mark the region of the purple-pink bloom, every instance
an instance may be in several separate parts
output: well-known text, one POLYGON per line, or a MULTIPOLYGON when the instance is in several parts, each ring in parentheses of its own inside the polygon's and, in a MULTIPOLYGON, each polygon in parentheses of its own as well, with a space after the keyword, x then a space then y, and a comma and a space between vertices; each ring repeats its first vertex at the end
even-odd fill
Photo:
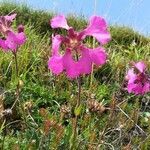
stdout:
POLYGON ((11 26, 13 21, 16 17, 17 14, 11 14, 13 15, 0 16, 0 32, 4 35, 6 35, 9 31, 13 31, 12 30, 11 26))
POLYGON ((128 70, 126 77, 127 82, 128 80, 127 89, 129 93, 140 94, 142 95, 148 92, 150 92, 150 77, 146 72, 146 64, 145 66, 144 62, 140 61, 141 62, 134 63, 132 68, 128 70))
POLYGON ((17 32, 19 33, 11 32, 12 31, 8 32, 7 37, 6 35, 5 39, 1 39, 0 37, 0 48, 4 49, 2 50, 6 52, 9 51, 11 51, 16 53, 19 47, 19 46, 23 45, 26 41, 26 37, 24 33, 25 32, 19 32, 21 33, 17 32))
POLYGON ((11 24, 14 19, 16 16, 16 14, 12 14, 14 15, 6 16, 1 16, 0 19, 0 31, 3 35, 5 37, 1 38, 0 39, 0 48, 4 49, 2 50, 6 52, 9 51, 13 51, 11 52, 16 53, 18 48, 25 43, 26 39, 26 37, 24 33, 24 27, 21 25, 18 26, 18 32, 13 31, 12 27, 11 29, 11 24))
POLYGON ((92 36, 97 39, 97 40, 101 45, 105 44, 111 39, 110 34, 107 30, 107 25, 104 19, 98 16, 92 16, 90 19, 89 24, 86 29, 80 32, 76 32, 73 28, 68 26, 67 21, 63 15, 60 15, 53 18, 52 19, 50 23, 52 28, 63 28, 67 30, 67 36, 55 35, 52 36, 52 55, 49 59, 48 63, 48 67, 53 73, 57 75, 65 71, 68 77, 70 78, 74 78, 79 76, 83 74, 90 74, 92 69, 92 65, 93 63, 97 65, 97 66, 102 65, 106 62, 107 55, 103 47, 99 46, 96 48, 90 49, 92 48, 88 48, 83 44, 83 40, 87 37, 85 36, 92 36), (61 54, 60 49, 61 45, 65 46, 65 50, 64 54, 61 54))

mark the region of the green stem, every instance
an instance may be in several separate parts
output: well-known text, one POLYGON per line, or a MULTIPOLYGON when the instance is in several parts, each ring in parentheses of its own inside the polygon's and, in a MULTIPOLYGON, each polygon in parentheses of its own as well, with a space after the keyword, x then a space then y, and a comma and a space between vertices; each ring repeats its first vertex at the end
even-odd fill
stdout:
POLYGON ((80 105, 81 97, 81 77, 79 77, 77 78, 78 88, 78 96, 76 108, 77 107, 81 106, 80 105))
MULTIPOLYGON (((90 76, 90 90, 91 90, 93 83, 93 77, 94 69, 94 65, 92 63, 92 70, 90 76)), ((93 39, 93 46, 91 47, 95 48, 95 45, 96 41, 97 40, 93 39)), ((95 5, 96 3, 96 1, 97 0, 95 0, 95 5)), ((96 9, 96 5, 95 6, 95 11, 96 9)))
POLYGON ((15 62, 16 75, 17 80, 18 79, 19 73, 18 69, 19 71, 18 66, 17 53, 12 53, 14 54, 15 62))
POLYGON ((17 102, 18 102, 18 106, 20 106, 20 108, 22 115, 24 122, 25 120, 26 126, 27 124, 26 117, 24 111, 24 109, 22 103, 20 103, 20 89, 19 85, 20 87, 19 82, 19 69, 18 64, 17 53, 15 52, 12 54, 14 55, 15 65, 15 72, 16 70, 15 77, 16 81, 17 79, 16 93, 16 99, 13 104, 11 108, 12 110, 15 106, 16 107, 17 102))
POLYGON ((90 90, 92 88, 93 80, 93 71, 94 67, 92 63, 92 69, 90 77, 90 90))
MULTIPOLYGON (((76 115, 75 118, 73 125, 73 131, 72 135, 71 148, 70 147, 71 150, 75 149, 76 142, 78 134, 78 129, 77 131, 78 123, 78 115, 74 114, 76 115)), ((78 109, 79 105, 80 107, 81 97, 81 77, 79 77, 77 78, 78 88, 78 96, 75 109, 78 109)))
POLYGON ((12 110, 14 108, 18 100, 19 103, 20 94, 19 87, 19 71, 18 66, 17 53, 14 52, 13 55, 14 55, 15 65, 15 80, 17 80, 16 93, 16 99, 13 104, 11 108, 12 110))

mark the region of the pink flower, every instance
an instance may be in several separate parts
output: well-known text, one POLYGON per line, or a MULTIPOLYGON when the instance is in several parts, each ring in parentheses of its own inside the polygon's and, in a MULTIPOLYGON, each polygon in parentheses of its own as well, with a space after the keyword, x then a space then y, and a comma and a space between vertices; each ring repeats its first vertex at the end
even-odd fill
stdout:
POLYGON ((85 46, 82 41, 84 40, 86 36, 91 36, 95 37, 100 44, 106 44, 111 38, 109 32, 107 31, 107 27, 106 23, 104 19, 98 16, 92 16, 90 19, 89 26, 88 24, 87 28, 80 32, 76 32, 72 27, 69 27, 65 18, 63 15, 61 15, 54 17, 51 21, 51 27, 54 28, 63 28, 67 30, 68 35, 64 37, 65 36, 58 35, 52 36, 52 55, 49 59, 48 64, 49 69, 55 74, 61 74, 64 70, 69 78, 74 78, 79 76, 83 74, 90 74, 91 72, 92 67, 92 63, 94 63, 98 66, 99 65, 103 65, 106 61, 107 55, 104 49, 102 46, 92 49, 85 47, 85 46), (65 50, 64 54, 61 54, 59 50, 61 45, 65 46, 65 50))
POLYGON ((5 36, 2 38, 0 38, 0 48, 2 48, 5 52, 9 51, 13 51, 11 52, 16 53, 18 48, 20 48, 18 47, 25 43, 26 39, 26 37, 24 33, 24 27, 22 25, 18 26, 18 31, 17 33, 13 31, 10 27, 13 20, 16 16, 16 14, 14 14, 10 16, 1 16, 0 19, 0 32, 5 36))
POLYGON ((7 32, 12 31, 11 26, 13 21, 16 17, 17 14, 11 14, 13 15, 0 16, 0 32, 4 35, 8 34, 7 33, 7 32))
POLYGON ((133 68, 129 69, 129 70, 126 76, 126 80, 128 81, 127 89, 129 93, 139 94, 143 94, 142 95, 148 92, 150 92, 150 77, 147 73, 146 75, 146 64, 145 66, 144 62, 140 61, 142 62, 134 63, 134 64, 133 68))
POLYGON ((0 46, 5 52, 10 51, 15 52, 16 53, 19 46, 25 43, 26 39, 26 37, 24 33, 23 32, 19 33, 9 32, 8 35, 5 40, 1 39, 0 40, 0 46))

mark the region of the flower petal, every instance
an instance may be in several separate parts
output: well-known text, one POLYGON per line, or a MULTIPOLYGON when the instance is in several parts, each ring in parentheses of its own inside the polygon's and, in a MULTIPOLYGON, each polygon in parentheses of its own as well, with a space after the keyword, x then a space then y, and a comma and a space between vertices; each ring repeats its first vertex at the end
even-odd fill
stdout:
POLYGON ((143 87, 143 94, 149 92, 150 92, 150 82, 146 82, 143 87))
POLYGON ((19 33, 17 33, 9 32, 7 38, 5 42, 6 44, 9 48, 9 49, 16 50, 18 46, 24 44, 25 40, 26 42, 26 37, 24 33, 23 32, 19 33))
POLYGON ((79 73, 82 74, 90 74, 92 69, 92 61, 90 57, 89 49, 84 48, 84 49, 81 50, 81 55, 82 55, 78 62, 77 61, 79 73))
POLYGON ((59 15, 51 19, 51 27, 54 28, 63 28, 68 30, 69 28, 68 23, 67 25, 67 21, 64 15, 59 15))
POLYGON ((7 44, 6 46, 5 40, 1 39, 0 40, 0 48, 1 48, 5 51, 9 50, 8 49, 7 44))
POLYGON ((52 70, 53 73, 58 75, 59 74, 63 71, 64 67, 63 66, 63 58, 59 53, 59 51, 60 45, 62 41, 62 37, 59 35, 55 35, 57 36, 52 36, 52 57, 49 58, 48 64, 48 68, 51 70, 52 70))
POLYGON ((57 36, 52 36, 52 55, 59 55, 59 49, 62 41, 62 37, 59 35, 55 35, 57 36))
POLYGON ((127 89, 129 93, 132 93, 134 88, 136 87, 136 84, 132 83, 127 85, 127 89))
POLYGON ((145 62, 140 61, 140 62, 134 64, 135 67, 142 73, 145 71, 146 67, 147 66, 143 63, 145 62))
POLYGON ((97 65, 102 65, 106 63, 107 55, 104 49, 100 47, 93 49, 89 49, 90 55, 92 62, 96 64, 97 65))
POLYGON ((15 13, 16 14, 8 15, 4 16, 4 18, 8 21, 12 22, 16 17, 17 14, 15 13))
POLYGON ((64 68, 66 71, 67 76, 70 78, 75 78, 79 76, 80 74, 78 69, 78 65, 77 62, 74 61, 71 54, 71 50, 69 49, 67 49, 65 55, 63 57, 63 62, 64 68))
POLYGON ((132 68, 133 69, 129 69, 125 78, 127 81, 128 79, 128 84, 133 83, 135 83, 133 82, 137 79, 137 75, 134 73, 134 69, 132 68))
POLYGON ((19 32, 21 33, 17 33, 16 36, 16 43, 19 45, 21 45, 25 43, 26 41, 26 37, 24 33, 25 32, 19 32))
POLYGON ((90 22, 87 28, 80 33, 83 37, 84 39, 86 35, 87 36, 93 36, 102 44, 106 44, 109 40, 110 42, 111 37, 109 32, 107 31, 107 27, 106 23, 104 19, 98 16, 93 16, 90 18, 90 22))
POLYGON ((136 84, 133 83, 129 84, 128 84, 127 88, 129 93, 139 94, 143 94, 143 90, 142 85, 141 83, 136 84))
POLYGON ((14 50, 18 49, 17 48, 17 45, 15 41, 16 41, 16 38, 14 33, 10 32, 9 31, 7 38, 5 42, 9 49, 14 50))
POLYGON ((141 83, 137 83, 139 84, 134 84, 136 85, 134 89, 133 87, 133 93, 138 94, 143 94, 143 88, 141 83))
POLYGON ((63 71, 64 68, 63 65, 62 57, 60 56, 51 56, 53 57, 49 58, 48 65, 48 67, 53 73, 58 75, 59 74, 63 71))

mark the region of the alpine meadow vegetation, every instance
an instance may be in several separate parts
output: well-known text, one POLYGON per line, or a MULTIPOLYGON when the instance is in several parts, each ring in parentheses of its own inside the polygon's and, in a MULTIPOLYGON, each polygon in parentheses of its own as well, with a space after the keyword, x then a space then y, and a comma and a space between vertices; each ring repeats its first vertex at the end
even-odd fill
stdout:
POLYGON ((108 26, 107 21, 100 16, 93 15, 88 19, 75 17, 70 15, 66 19, 63 14, 55 14, 39 10, 33 10, 24 5, 19 6, 15 4, 6 2, 0 4, 0 149, 13 150, 34 150, 38 149, 43 150, 55 149, 62 150, 62 149, 69 150, 128 150, 133 149, 146 150, 150 150, 150 38, 142 35, 127 27, 108 26))

